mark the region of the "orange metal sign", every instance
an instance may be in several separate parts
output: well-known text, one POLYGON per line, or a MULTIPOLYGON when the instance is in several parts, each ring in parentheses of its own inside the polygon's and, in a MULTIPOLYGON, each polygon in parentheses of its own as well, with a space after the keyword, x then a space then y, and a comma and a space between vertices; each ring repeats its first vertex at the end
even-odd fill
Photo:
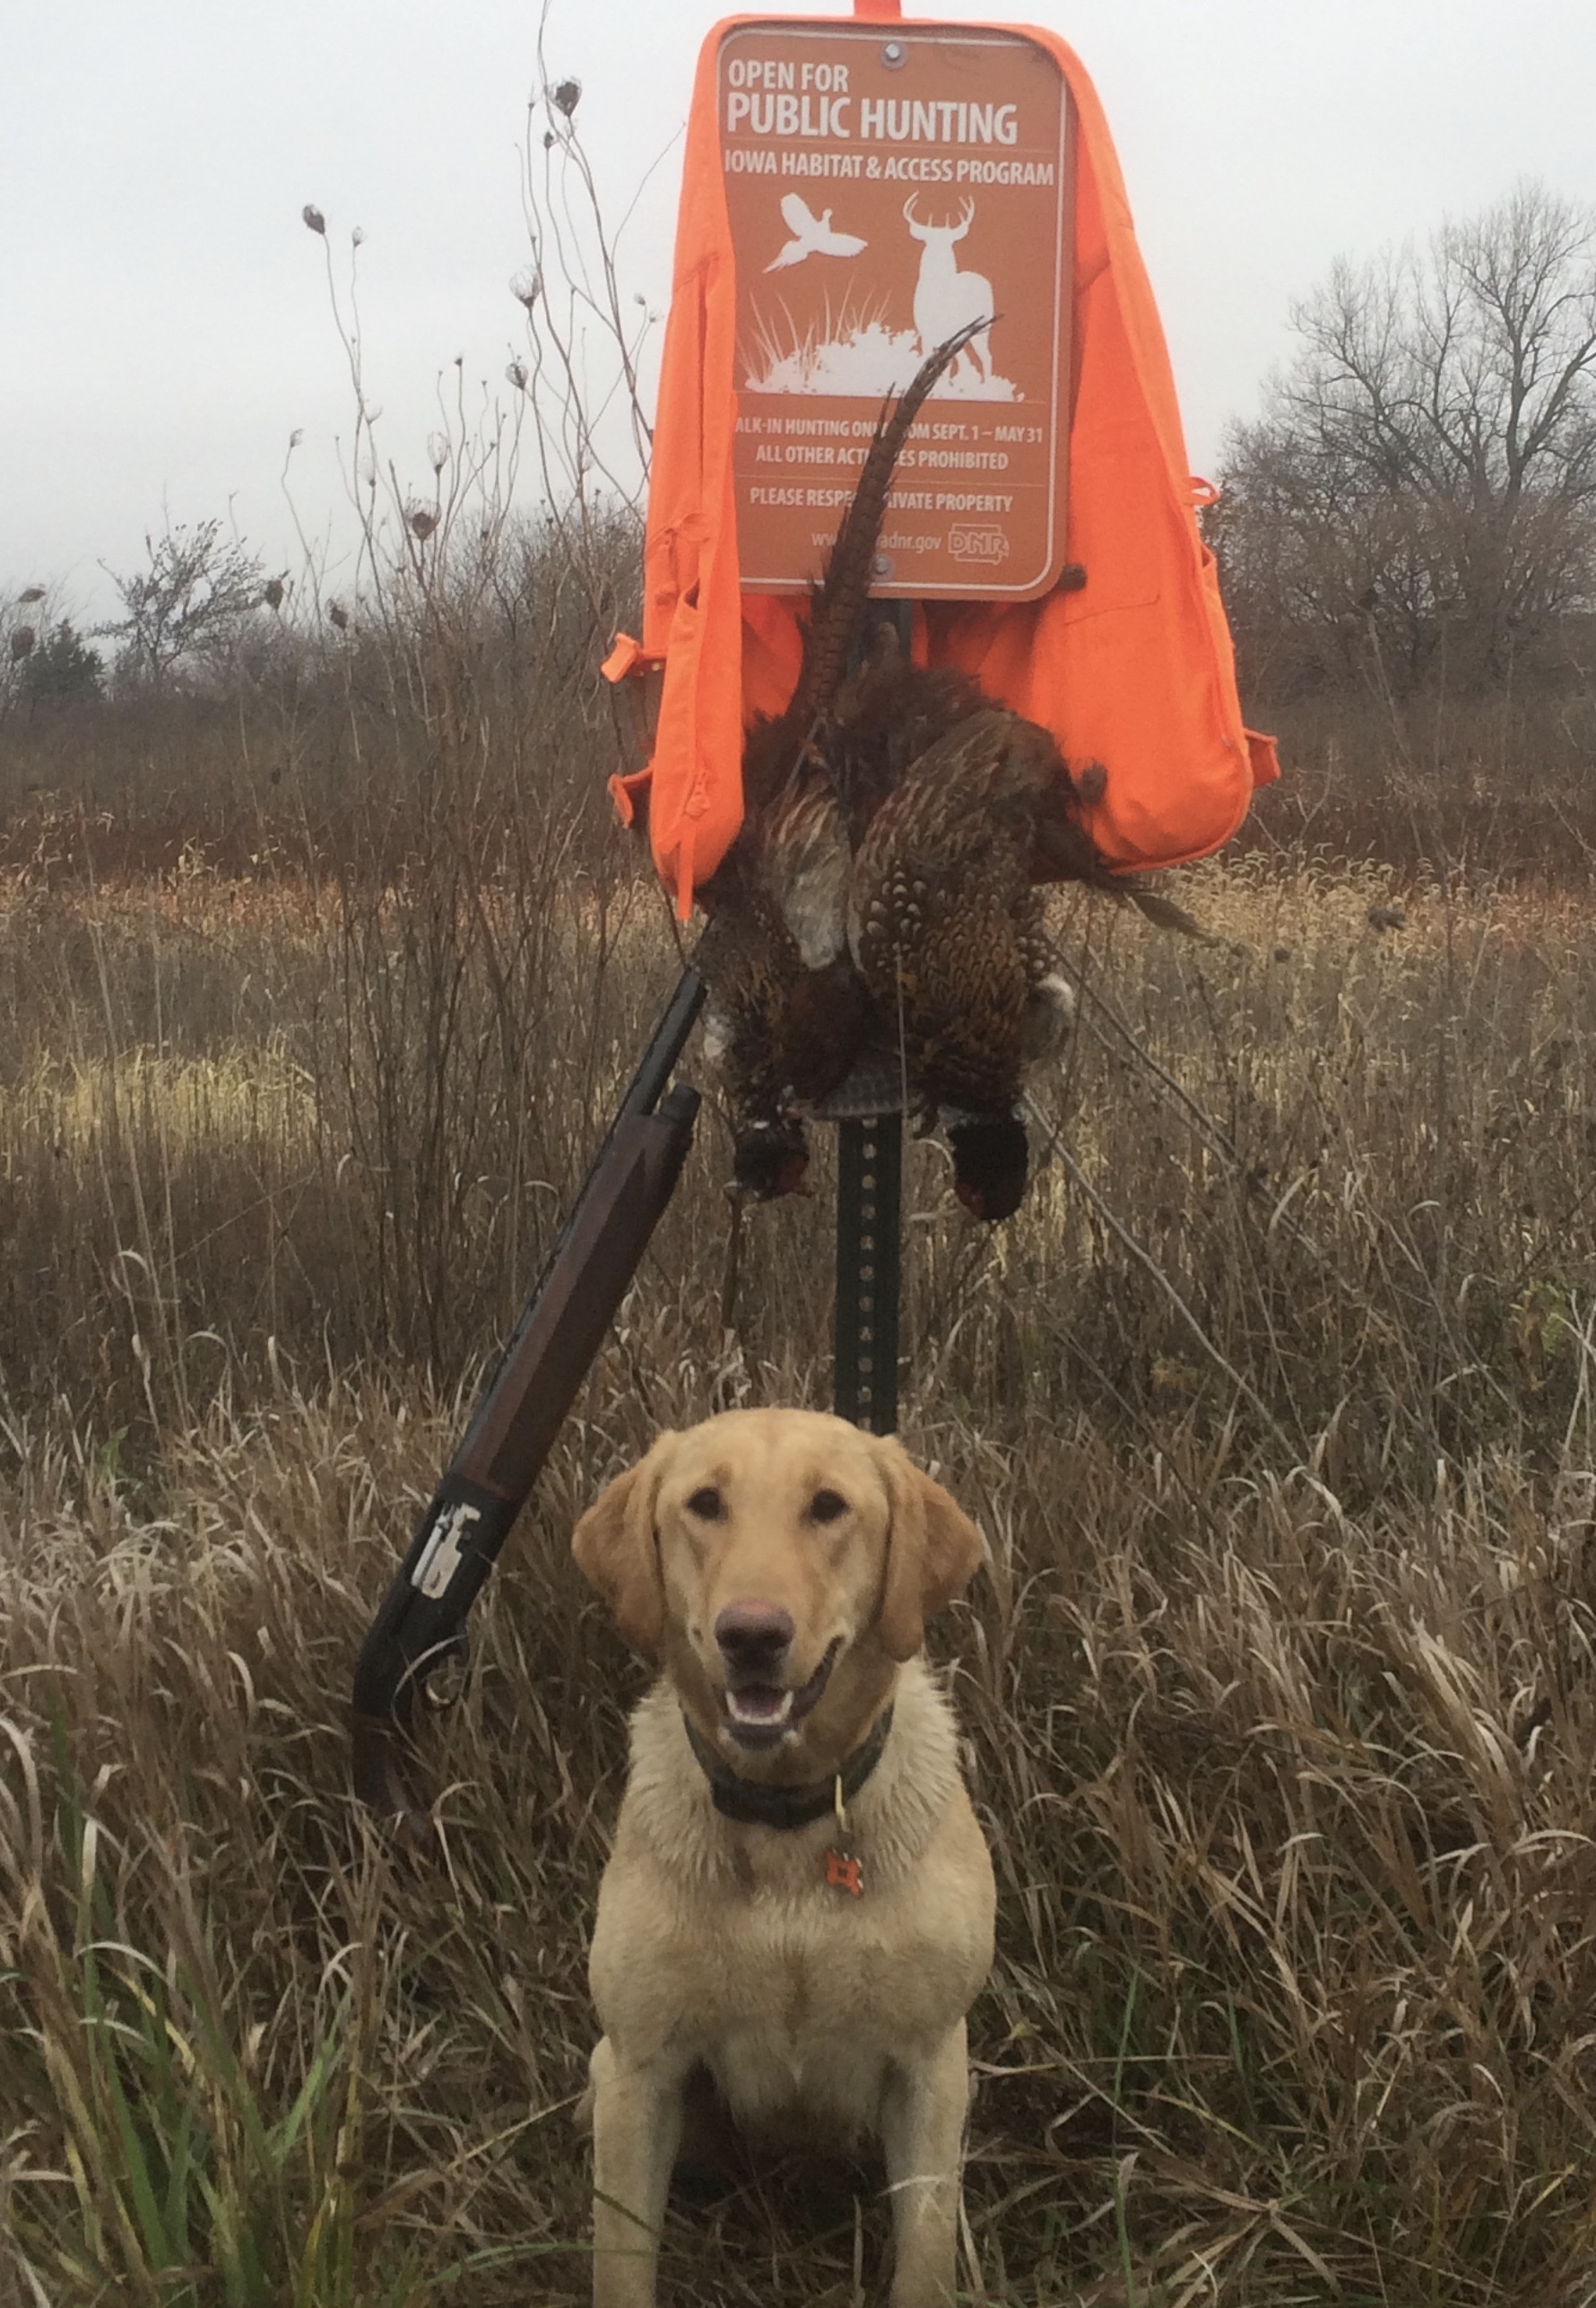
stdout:
POLYGON ((737 26, 720 43, 717 94, 722 162, 737 276, 737 431, 734 461, 742 583, 759 593, 805 589, 819 572, 882 410, 931 349, 973 321, 987 319, 934 390, 900 458, 881 538, 874 591, 885 596, 1034 598, 1055 584, 1064 559, 1071 261, 1070 103, 1054 56, 1022 35, 967 26, 921 28, 810 21, 737 26))

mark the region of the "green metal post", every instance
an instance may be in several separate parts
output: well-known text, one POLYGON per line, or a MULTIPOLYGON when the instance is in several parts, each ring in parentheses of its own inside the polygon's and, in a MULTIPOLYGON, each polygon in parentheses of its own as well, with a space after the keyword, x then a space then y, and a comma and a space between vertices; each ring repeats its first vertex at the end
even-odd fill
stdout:
POLYGON ((834 1404, 837 1413, 873 1434, 890 1434, 897 1426, 900 1264, 901 1116, 893 1115, 841 1121, 839 1125, 835 1324, 834 1404))
MULTIPOLYGON (((897 1108, 901 1087, 895 1079, 890 1091, 893 1111, 847 1116, 846 1105, 839 1116, 834 1345, 834 1408, 838 1415, 874 1434, 890 1435, 897 1427, 901 1254, 900 1236, 902 1118, 897 1108)), ((878 603, 878 617, 895 625, 905 660, 912 654, 914 602, 906 599, 878 603)), ((857 672, 860 657, 855 650, 849 671, 857 672)))

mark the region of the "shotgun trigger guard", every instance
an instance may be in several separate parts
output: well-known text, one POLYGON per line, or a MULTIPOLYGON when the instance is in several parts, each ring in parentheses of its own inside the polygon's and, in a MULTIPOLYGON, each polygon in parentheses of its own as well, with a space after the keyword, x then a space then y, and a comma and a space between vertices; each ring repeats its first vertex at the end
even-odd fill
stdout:
POLYGON ((406 1680, 413 1683, 423 1705, 435 1713, 443 1713, 459 1704, 464 1694, 470 1658, 470 1638, 463 1625, 417 1659, 408 1670, 406 1680), (451 1667, 458 1670, 451 1679, 450 1687, 440 1692, 434 1688, 434 1678, 451 1667))

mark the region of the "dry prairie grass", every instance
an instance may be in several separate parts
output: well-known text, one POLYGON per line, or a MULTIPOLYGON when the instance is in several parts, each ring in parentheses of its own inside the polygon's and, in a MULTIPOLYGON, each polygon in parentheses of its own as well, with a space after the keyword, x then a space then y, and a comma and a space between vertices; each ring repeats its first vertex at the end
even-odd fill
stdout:
MULTIPOLYGON (((1188 947, 1090 906, 1061 908, 1058 938, 1100 1000, 1039 1106, 1058 1133, 1022 1219, 991 1235, 963 1228, 933 1148, 908 1165, 906 1435, 984 1523, 992 1570, 943 1630, 1002 1888, 999 1967, 980 2009, 966 2279, 974 2300, 1583 2305, 1596 2296, 1590 1793, 1596 1757, 1591 1037, 1596 948, 1578 903, 1488 888, 1409 890, 1404 930, 1372 929, 1373 874, 1211 867, 1186 892, 1220 942, 1188 947)), ((501 1328, 674 960, 651 905, 590 884, 536 910, 511 882, 474 910, 395 882, 381 901, 195 873, 161 883, 0 894, 0 957, 19 1018, 0 1094, 7 1465, 0 1492, 0 2174, 13 2289, 33 2303, 341 2304, 580 2299, 585 2159, 567 2122, 591 2034, 582 1955, 639 1670, 621 1653, 566 1560, 575 1513, 655 1429, 735 1401, 825 1399, 826 1198, 750 1218, 730 1327, 715 1124, 475 1627, 475 1672, 435 1747, 446 1859, 421 1870, 383 1850, 345 1793, 344 1708, 359 1638, 462 1419, 458 1375, 501 1328), (351 1120, 426 1043, 405 939, 455 961, 452 1092, 415 1122, 444 1136, 428 1192, 474 1182, 445 1227, 452 1346, 422 1365, 377 1318, 391 1166, 421 1162, 403 1097, 386 1153, 351 1120), (30 1279, 54 1269, 55 1313, 29 1311, 30 1279)), ((873 2182, 772 2175, 672 2220, 671 2277, 681 2300, 857 2299, 885 2237, 873 2182)))

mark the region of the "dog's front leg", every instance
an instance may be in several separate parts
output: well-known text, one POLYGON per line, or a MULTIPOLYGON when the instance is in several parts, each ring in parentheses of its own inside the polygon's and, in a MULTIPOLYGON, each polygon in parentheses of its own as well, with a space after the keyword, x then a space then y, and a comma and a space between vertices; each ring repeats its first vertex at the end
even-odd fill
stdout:
POLYGON ((882 2113, 882 2137, 893 2216, 895 2259, 889 2308, 950 2308, 955 2295, 958 2212, 963 2145, 969 2098, 966 2026, 962 2017, 924 2063, 898 2070, 888 2088, 882 2113))
POLYGON ((681 2125, 682 2071, 656 2064, 629 2066, 621 2061, 607 2036, 594 2049, 591 2068, 594 2177, 594 2308, 654 2308, 659 2238, 681 2125))

